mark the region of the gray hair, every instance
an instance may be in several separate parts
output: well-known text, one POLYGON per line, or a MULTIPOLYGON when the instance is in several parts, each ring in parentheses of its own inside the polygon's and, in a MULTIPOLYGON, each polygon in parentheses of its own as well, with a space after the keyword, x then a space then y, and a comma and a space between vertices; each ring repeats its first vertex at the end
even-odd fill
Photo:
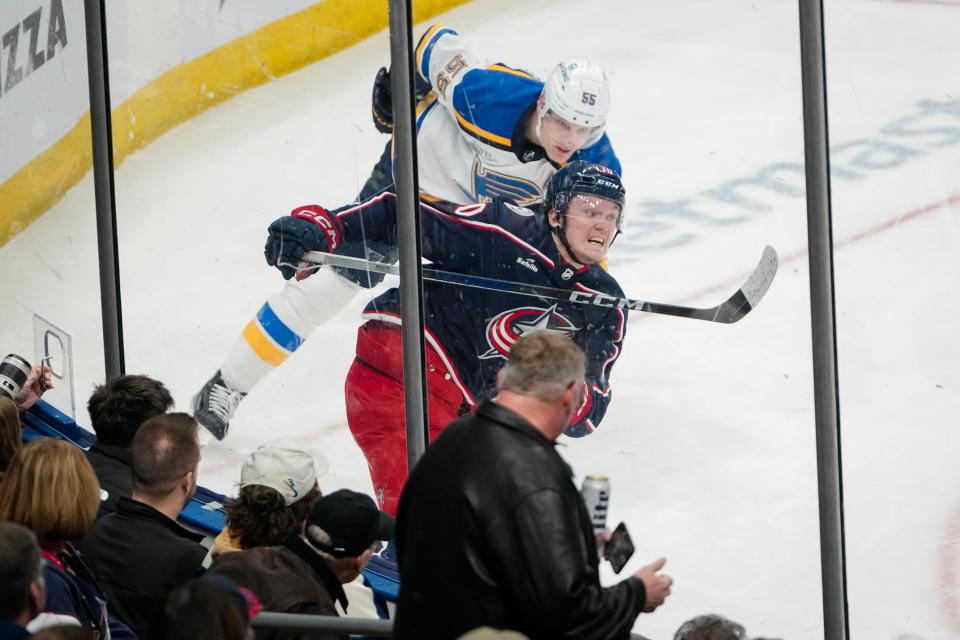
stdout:
POLYGON ((681 625, 674 636, 674 640, 747 640, 746 630, 742 625, 717 614, 704 614, 691 619, 681 625))
POLYGON ((36 536, 30 529, 14 522, 0 522, 0 619, 11 620, 27 606, 27 595, 30 585, 42 578, 42 559, 36 536))
POLYGON ((547 402, 553 402, 559 399, 572 383, 582 382, 585 376, 586 360, 583 350, 565 336, 557 332, 548 330, 539 330, 520 338, 512 347, 499 384, 499 389, 534 397, 547 402))

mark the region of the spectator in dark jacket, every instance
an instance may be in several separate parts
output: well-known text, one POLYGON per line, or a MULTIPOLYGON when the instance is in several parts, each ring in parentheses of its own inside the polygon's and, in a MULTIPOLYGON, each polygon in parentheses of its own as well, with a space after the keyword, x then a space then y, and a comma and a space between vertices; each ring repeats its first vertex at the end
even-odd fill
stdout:
POLYGON ((88 401, 88 410, 97 439, 86 454, 96 473, 102 490, 99 517, 116 510, 116 501, 121 497, 130 497, 132 490, 132 466, 129 448, 137 429, 147 420, 168 411, 174 404, 172 396, 162 383, 144 375, 123 375, 97 387, 88 401))
POLYGON ((394 638, 453 638, 482 625, 515 630, 532 638, 627 639, 638 613, 656 609, 668 595, 673 580, 657 573, 666 560, 658 560, 613 587, 600 587, 597 543, 586 507, 573 482, 572 471, 553 448, 581 401, 586 358, 580 348, 559 332, 538 331, 517 340, 498 376, 498 399, 482 403, 474 415, 457 420, 441 433, 415 467, 400 498, 397 528, 397 545, 401 582, 394 638))
POLYGON ((26 628, 28 622, 44 610, 46 596, 42 580, 42 560, 39 547, 35 536, 27 527, 11 522, 0 522, 0 640, 18 640, 29 637, 30 633, 26 628))
MULTIPOLYGON (((339 490, 319 499, 311 509, 304 535, 291 536, 280 546, 258 548, 219 555, 210 569, 210 574, 225 576, 240 586, 250 589, 261 601, 265 611, 327 615, 337 615, 336 601, 346 613, 348 603, 342 585, 354 580, 370 561, 376 542, 392 538, 394 525, 392 517, 379 510, 371 497, 348 490, 339 490)), ((316 640, 339 640, 346 637, 334 633, 322 634, 307 634, 277 631, 258 633, 258 640, 293 640, 307 637, 316 640)))
POLYGON ((118 499, 115 512, 98 520, 82 543, 81 548, 96 572, 116 615, 141 636, 158 621, 165 601, 172 591, 197 575, 207 550, 199 544, 203 537, 186 530, 175 521, 177 517, 196 492, 196 473, 200 458, 197 424, 191 416, 183 413, 158 415, 146 421, 134 436, 131 448, 134 476, 132 497, 118 499))
POLYGON ((109 614, 105 595, 91 570, 73 544, 87 533, 93 522, 99 503, 99 486, 93 470, 80 449, 69 442, 42 437, 30 442, 15 454, 0 487, 0 521, 12 521, 30 528, 36 535, 46 562, 43 573, 47 594, 45 611, 71 617, 100 638, 123 640, 135 637, 129 628, 109 614))

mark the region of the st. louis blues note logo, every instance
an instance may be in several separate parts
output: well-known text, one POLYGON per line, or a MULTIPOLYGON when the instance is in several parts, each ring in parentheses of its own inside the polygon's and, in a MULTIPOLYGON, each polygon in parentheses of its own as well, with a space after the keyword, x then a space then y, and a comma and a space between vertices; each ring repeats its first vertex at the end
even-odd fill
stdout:
POLYGON ((484 202, 489 202, 498 197, 502 197, 522 206, 538 201, 544 197, 541 189, 532 181, 498 172, 483 165, 479 159, 475 159, 472 169, 473 192, 477 195, 475 199, 484 202))
POLYGON ((558 332, 572 338, 579 330, 568 318, 556 312, 557 304, 548 308, 530 307, 523 307, 504 311, 492 319, 488 324, 486 330, 486 336, 490 349, 481 355, 479 359, 507 358, 510 350, 517 339, 538 330, 548 330, 558 332))

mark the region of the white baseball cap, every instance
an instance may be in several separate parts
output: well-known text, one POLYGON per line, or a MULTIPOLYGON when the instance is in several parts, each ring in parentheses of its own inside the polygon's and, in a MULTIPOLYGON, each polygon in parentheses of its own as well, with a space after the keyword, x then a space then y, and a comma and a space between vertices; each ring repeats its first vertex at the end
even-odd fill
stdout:
POLYGON ((242 467, 240 484, 241 488, 252 485, 266 486, 279 492, 288 506, 298 501, 312 489, 320 476, 324 475, 329 469, 329 461, 321 454, 311 454, 305 451, 292 439, 283 438, 261 445, 247 458, 242 467))

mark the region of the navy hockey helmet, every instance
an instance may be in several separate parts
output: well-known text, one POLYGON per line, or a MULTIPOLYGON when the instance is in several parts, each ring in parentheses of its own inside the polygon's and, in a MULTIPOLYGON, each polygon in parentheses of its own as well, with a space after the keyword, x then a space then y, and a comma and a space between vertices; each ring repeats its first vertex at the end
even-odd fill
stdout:
POLYGON ((619 175, 610 168, 583 160, 576 160, 564 166, 553 176, 548 184, 545 199, 545 211, 554 210, 560 218, 566 213, 571 200, 576 194, 593 195, 613 202, 619 205, 621 212, 617 220, 617 232, 621 232, 622 213, 625 202, 625 190, 619 175))
POLYGON ((625 191, 620 176, 610 168, 583 160, 576 160, 562 167, 551 179, 547 186, 545 198, 544 212, 548 215, 551 210, 557 214, 560 225, 551 229, 572 258, 578 262, 585 263, 574 251, 566 238, 566 215, 571 201, 575 195, 593 195, 615 203, 620 207, 616 222, 616 233, 610 243, 622 232, 623 209, 625 202, 625 191))

